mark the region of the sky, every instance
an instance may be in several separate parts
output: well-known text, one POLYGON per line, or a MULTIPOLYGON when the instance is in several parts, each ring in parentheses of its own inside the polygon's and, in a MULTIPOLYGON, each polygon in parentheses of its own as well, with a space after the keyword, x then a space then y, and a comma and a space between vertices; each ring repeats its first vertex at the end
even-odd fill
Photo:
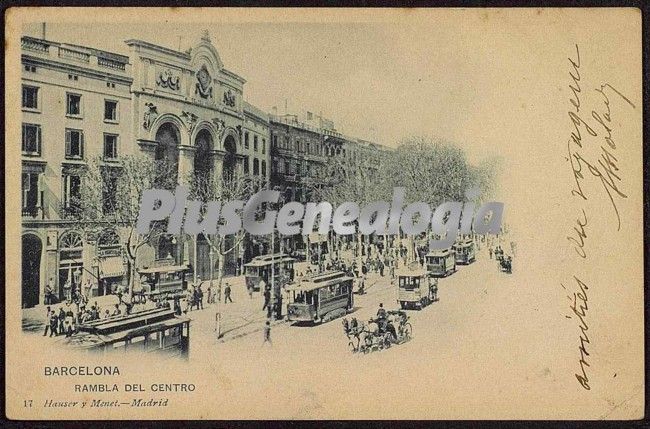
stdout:
MULTIPOLYGON (((128 47, 123 41, 133 38, 147 41, 170 48, 185 50, 198 42, 204 29, 208 30, 226 68, 245 78, 244 96, 247 101, 267 111, 277 106, 279 114, 285 113, 285 102, 289 113, 312 111, 333 119, 338 130, 346 134, 393 146, 411 135, 426 135, 447 140, 464 147, 470 157, 476 160, 486 155, 483 149, 490 146, 481 136, 463 132, 474 112, 484 113, 485 98, 490 96, 490 84, 500 72, 490 65, 489 50, 473 42, 465 26, 450 26, 449 22, 419 24, 406 26, 400 23, 188 23, 167 23, 156 24, 75 24, 47 23, 46 38, 53 41, 73 43, 128 55, 128 47)), ((40 37, 41 24, 25 25, 25 34, 40 37)))

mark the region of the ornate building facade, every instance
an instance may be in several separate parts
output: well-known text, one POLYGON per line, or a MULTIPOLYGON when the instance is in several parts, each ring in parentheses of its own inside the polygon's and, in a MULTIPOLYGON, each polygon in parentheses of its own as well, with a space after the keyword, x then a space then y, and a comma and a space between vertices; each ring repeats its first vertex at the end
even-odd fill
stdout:
MULTIPOLYGON (((119 166, 120 156, 138 153, 157 159, 172 159, 178 166, 178 181, 182 182, 197 171, 206 172, 216 179, 242 173, 255 175, 267 182, 270 174, 269 126, 267 114, 243 101, 245 79, 225 68, 206 31, 196 46, 183 53, 139 40, 126 40, 130 53, 126 56, 80 46, 27 37, 22 37, 22 201, 22 253, 23 257, 22 302, 25 308, 44 302, 46 284, 56 296, 63 298, 66 283, 79 285, 89 280, 92 284, 91 296, 107 294, 116 284, 125 284, 127 280, 122 251, 125 231, 109 230, 90 235, 78 229, 74 219, 74 198, 80 194, 81 180, 75 172, 97 156, 106 167, 119 166)), ((159 265, 172 281, 175 273, 190 270, 197 276, 208 277, 210 270, 207 243, 198 239, 180 240, 162 237, 155 245, 142 249, 139 266, 151 272, 159 265)), ((226 274, 233 274, 243 259, 243 250, 232 253, 225 266, 226 274)))
MULTIPOLYGON (((177 181, 184 184, 192 174, 203 173, 217 180, 241 174, 256 176, 263 185, 283 189, 285 200, 308 201, 317 168, 331 156, 351 156, 367 145, 334 131, 333 122, 321 118, 302 121, 285 116, 271 115, 244 101, 245 79, 225 67, 207 32, 195 45, 184 53, 140 40, 126 40, 129 56, 32 37, 22 37, 22 264, 22 307, 30 307, 44 303, 46 284, 58 298, 64 298, 66 286, 91 282, 90 296, 106 295, 117 285, 126 285, 128 280, 124 255, 125 231, 107 228, 94 234, 80 230, 73 217, 75 210, 74 202, 83 184, 76 171, 98 157, 105 168, 119 168, 121 156, 135 154, 173 161, 177 168, 177 181)), ((139 272, 158 275, 160 281, 181 282, 186 274, 205 279, 215 272, 217 261, 211 257, 208 243, 200 237, 163 237, 140 251, 137 268, 139 272)), ((224 275, 237 274, 244 263, 269 247, 261 240, 244 242, 224 260, 224 275)))

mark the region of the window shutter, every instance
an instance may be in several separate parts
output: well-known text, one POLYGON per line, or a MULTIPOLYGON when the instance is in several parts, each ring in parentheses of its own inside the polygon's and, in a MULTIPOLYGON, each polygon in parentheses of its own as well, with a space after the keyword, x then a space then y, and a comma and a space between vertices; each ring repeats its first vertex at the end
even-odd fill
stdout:
POLYGON ((71 134, 70 130, 66 130, 65 139, 65 155, 67 156, 71 156, 71 134))
POLYGON ((63 179, 63 196, 64 208, 68 208, 69 206, 69 176, 64 174, 63 179))
POLYGON ((41 155, 41 127, 39 126, 37 127, 36 138, 36 150, 39 155, 41 155))

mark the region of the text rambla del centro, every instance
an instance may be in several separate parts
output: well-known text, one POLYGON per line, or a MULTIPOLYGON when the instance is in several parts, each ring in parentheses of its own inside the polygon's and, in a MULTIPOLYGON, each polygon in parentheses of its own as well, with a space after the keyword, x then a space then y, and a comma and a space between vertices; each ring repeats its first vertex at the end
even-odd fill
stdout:
MULTIPOLYGON (((431 232, 441 238, 429 240, 429 250, 445 249, 453 244, 459 234, 500 234, 504 204, 500 202, 488 202, 480 206, 477 211, 475 202, 447 202, 440 204, 433 212, 427 203, 421 202, 410 203, 404 207, 405 188, 393 188, 392 203, 385 201, 372 202, 361 208, 356 202, 344 202, 334 210, 329 202, 310 203, 291 202, 284 204, 278 211, 265 209, 263 219, 258 219, 262 207, 278 203, 281 191, 263 190, 256 193, 246 202, 241 200, 208 202, 188 200, 189 188, 179 185, 174 193, 161 189, 150 189, 143 193, 136 227, 139 234, 148 234, 152 222, 167 219, 166 233, 179 235, 182 229, 188 235, 206 234, 233 235, 241 231, 242 227, 251 235, 268 235, 276 228, 281 235, 309 234, 314 231, 318 219, 318 234, 327 234, 331 226, 337 235, 352 235, 358 231, 363 235, 397 235, 400 228, 405 235, 419 235, 431 228, 431 232)), ((468 191, 468 195, 475 194, 475 191, 468 191)))

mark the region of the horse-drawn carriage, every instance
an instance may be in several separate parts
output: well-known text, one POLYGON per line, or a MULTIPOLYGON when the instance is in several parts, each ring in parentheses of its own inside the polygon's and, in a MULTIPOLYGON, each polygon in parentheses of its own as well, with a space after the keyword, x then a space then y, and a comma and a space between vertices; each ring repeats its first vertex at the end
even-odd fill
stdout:
POLYGON ((375 350, 382 350, 390 347, 394 344, 400 344, 409 340, 412 336, 412 327, 409 321, 409 317, 404 311, 398 310, 396 311, 387 311, 385 318, 372 318, 366 323, 360 322, 354 317, 349 322, 346 317, 342 322, 344 331, 348 339, 348 347, 353 353, 360 352, 365 354, 375 350))
POLYGON ((499 265, 499 270, 508 274, 512 274, 512 257, 510 256, 503 256, 497 260, 499 265))

